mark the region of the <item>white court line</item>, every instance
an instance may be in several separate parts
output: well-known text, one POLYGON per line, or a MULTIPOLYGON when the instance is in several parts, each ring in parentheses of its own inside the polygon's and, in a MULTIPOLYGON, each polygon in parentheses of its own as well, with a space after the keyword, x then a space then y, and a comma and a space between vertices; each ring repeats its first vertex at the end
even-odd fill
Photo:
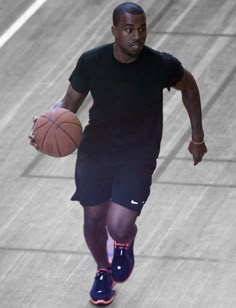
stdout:
MULTIPOLYGON (((6 115, 1 118, 0 123, 0 132, 5 129, 5 128, 8 124, 15 116, 20 108, 22 108, 22 107, 25 102, 32 94, 41 84, 46 77, 54 71, 59 64, 64 59, 65 55, 65 53, 64 53, 50 70, 48 70, 46 74, 40 79, 38 81, 25 95, 15 106, 15 107, 10 110, 6 115)), ((74 47, 79 41, 82 38, 87 36, 87 32, 92 29, 95 24, 100 20, 103 20, 103 15, 105 15, 107 11, 108 7, 112 6, 114 1, 110 1, 108 5, 104 7, 89 25, 87 28, 87 30, 81 33, 70 47, 66 52, 66 54, 70 52, 71 48, 74 47)), ((97 27, 95 32, 92 37, 92 38, 97 35, 98 35, 97 29, 99 29, 99 27, 97 27)), ((78 49, 78 55, 79 53, 80 49, 78 49)))
POLYGON ((1 35, 0 40, 0 48, 2 48, 10 39, 35 13, 47 0, 36 0, 18 19, 1 35))

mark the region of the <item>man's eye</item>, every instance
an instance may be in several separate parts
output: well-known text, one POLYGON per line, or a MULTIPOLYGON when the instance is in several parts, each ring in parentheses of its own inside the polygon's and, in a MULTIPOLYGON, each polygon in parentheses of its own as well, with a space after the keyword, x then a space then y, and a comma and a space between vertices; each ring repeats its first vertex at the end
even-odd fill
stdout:
POLYGON ((131 33, 132 31, 132 29, 131 28, 127 28, 124 30, 128 33, 131 33))

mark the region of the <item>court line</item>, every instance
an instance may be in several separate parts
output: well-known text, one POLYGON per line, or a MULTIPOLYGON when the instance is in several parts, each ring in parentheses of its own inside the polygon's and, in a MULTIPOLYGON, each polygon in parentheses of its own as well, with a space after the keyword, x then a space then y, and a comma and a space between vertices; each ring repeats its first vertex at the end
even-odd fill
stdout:
POLYGON ((33 170, 35 166, 37 166, 39 162, 43 159, 43 155, 39 153, 35 156, 35 157, 27 166, 20 175, 20 177, 26 177, 30 176, 31 171, 33 170))
POLYGON ((229 37, 233 38, 236 37, 236 33, 213 33, 195 32, 178 32, 160 31, 150 31, 149 34, 158 34, 162 35, 179 36, 192 36, 209 37, 229 37))
POLYGON ((158 181, 152 184, 161 185, 176 186, 193 187, 205 187, 212 188, 229 189, 235 189, 236 187, 236 185, 230 184, 219 184, 203 183, 205 182, 199 183, 194 183, 188 182, 190 183, 184 182, 178 182, 172 181, 174 182, 168 181, 158 181))
MULTIPOLYGON (((234 164, 236 163, 236 159, 224 159, 218 158, 220 159, 214 158, 216 159, 212 158, 204 158, 204 162, 217 163, 228 163, 226 164, 230 163, 234 164)), ((175 157, 174 160, 179 161, 192 161, 192 158, 186 157, 175 157)), ((159 156, 159 159, 165 159, 169 156, 159 156)))
POLYGON ((10 39, 31 17, 36 13, 47 0, 37 0, 18 18, 0 37, 0 48, 2 48, 10 39))
MULTIPOLYGON (((44 157, 44 155, 40 153, 30 162, 30 163, 23 171, 20 175, 20 177, 37 178, 41 179, 58 180, 74 180, 74 176, 45 175, 41 174, 37 174, 31 173, 33 170, 44 157)), ((207 183, 187 182, 165 181, 157 180, 152 184, 165 185, 170 185, 185 186, 200 187, 219 188, 223 188, 227 189, 236 188, 236 185, 232 184, 225 184, 207 183)), ((208 162, 210 163, 214 163, 235 164, 236 160, 228 159, 217 159, 205 158, 204 163, 208 162)), ((174 157, 173 156, 172 161, 192 161, 192 159, 191 158, 179 157, 174 157)), ((159 156, 158 160, 163 160, 168 159, 169 161, 170 157, 168 156, 159 156)))
MULTIPOLYGON (((191 182, 183 182, 169 181, 165 181, 160 180, 153 182, 152 185, 166 185, 171 186, 200 187, 216 188, 225 189, 235 189, 236 187, 236 185, 230 184, 221 184, 207 183, 201 182, 203 183, 191 182)), ((74 177, 70 176, 45 175, 35 174, 31 174, 27 175, 22 175, 22 177, 33 178, 38 179, 59 180, 69 180, 74 181, 74 177)))
MULTIPOLYGON (((40 154, 38 154, 28 165, 23 171, 20 175, 20 177, 32 177, 30 176, 36 177, 44 177, 44 175, 38 175, 30 174, 37 165, 44 157, 44 155, 40 154)), ((232 159, 220 159, 208 158, 204 158, 204 163, 208 162, 211 163, 233 164, 235 164, 236 162, 236 160, 232 159)), ((184 157, 174 157, 173 160, 176 161, 192 161, 192 158, 184 157)), ((168 156, 160 156, 159 155, 158 160, 164 160, 168 158, 168 156)), ((58 178, 55 176, 45 176, 48 178, 58 178)), ((70 179, 74 177, 59 177, 65 179, 69 178, 70 179)), ((76 153, 75 153, 71 155, 76 155, 76 153)))
MULTIPOLYGON (((215 258, 199 257, 194 257, 181 255, 177 256, 167 255, 162 255, 158 256, 152 255, 147 255, 137 254, 134 258, 140 259, 161 260, 177 261, 181 260, 188 261, 197 261, 209 263, 235 263, 235 260, 231 260, 215 258)), ((25 253, 35 253, 52 254, 56 254, 82 256, 88 256, 92 255, 90 253, 86 251, 66 250, 46 249, 40 248, 8 247, 0 246, 0 251, 14 252, 25 253)))

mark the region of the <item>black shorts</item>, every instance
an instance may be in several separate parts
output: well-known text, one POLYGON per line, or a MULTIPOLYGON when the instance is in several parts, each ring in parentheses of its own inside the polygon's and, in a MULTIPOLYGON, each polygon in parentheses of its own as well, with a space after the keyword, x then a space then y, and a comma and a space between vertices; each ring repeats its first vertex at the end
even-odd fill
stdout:
POLYGON ((156 159, 142 160, 137 160, 122 162, 116 162, 108 160, 104 161, 93 161, 95 160, 87 161, 82 161, 78 159, 76 165, 75 179, 76 185, 76 190, 71 200, 75 200, 80 202, 82 206, 94 206, 107 201, 111 201, 127 208, 135 211, 140 214, 143 206, 149 197, 152 180, 152 175, 156 167, 156 159))

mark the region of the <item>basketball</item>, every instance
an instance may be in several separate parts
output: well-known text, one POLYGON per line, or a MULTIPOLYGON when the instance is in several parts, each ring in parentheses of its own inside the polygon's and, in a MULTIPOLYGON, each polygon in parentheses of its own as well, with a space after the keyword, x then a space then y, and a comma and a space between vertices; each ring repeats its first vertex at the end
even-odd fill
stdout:
POLYGON ((82 126, 80 121, 76 115, 68 109, 60 108, 49 109, 45 114, 38 117, 33 126, 32 131, 35 141, 38 146, 39 150, 43 153, 53 157, 63 157, 72 154, 79 146, 81 142, 82 138, 82 126))

